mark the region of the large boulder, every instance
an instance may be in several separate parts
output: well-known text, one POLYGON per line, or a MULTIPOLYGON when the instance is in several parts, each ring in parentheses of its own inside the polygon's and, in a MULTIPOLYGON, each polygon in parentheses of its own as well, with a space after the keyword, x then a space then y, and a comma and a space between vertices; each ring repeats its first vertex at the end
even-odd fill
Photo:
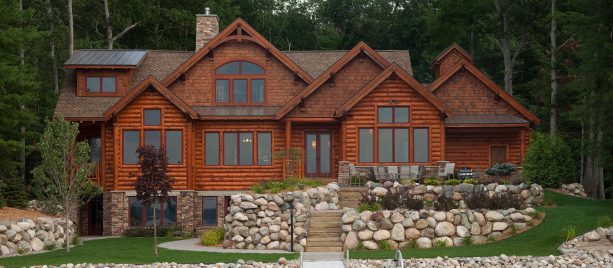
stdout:
POLYGON ((365 229, 366 229, 367 226, 365 222, 361 220, 355 220, 352 225, 352 229, 356 231, 361 231, 365 229))
POLYGON ((456 232, 458 236, 463 238, 468 236, 470 235, 470 231, 465 227, 461 225, 460 225, 456 227, 456 232))
POLYGON ((431 239, 430 239, 426 237, 421 237, 416 240, 416 247, 419 248, 430 248, 432 247, 432 243, 431 239))
POLYGON ((378 249, 378 244, 372 241, 363 241, 362 243, 363 247, 370 250, 374 250, 378 249))
POLYGON ((415 227, 420 230, 428 227, 428 223, 427 221, 423 219, 419 219, 415 224, 415 227))
POLYGON ((405 232, 405 238, 409 240, 412 239, 416 239, 420 237, 420 231, 418 229, 414 228, 407 228, 405 232))
POLYGON ((239 206, 240 208, 245 209, 254 209, 258 208, 258 206, 251 202, 243 201, 239 206))
POLYGON ((345 249, 356 249, 359 243, 358 237, 356 233, 357 232, 352 231, 348 233, 345 239, 343 247, 345 249))
POLYGON ((501 221, 503 218, 504 220, 504 215, 496 211, 489 211, 485 214, 485 218, 489 221, 501 221))
POLYGON ((385 230, 377 230, 379 231, 375 231, 373 237, 376 241, 378 241, 390 239, 391 235, 389 231, 385 230))
POLYGON ((381 187, 377 187, 372 190, 372 192, 376 195, 374 196, 381 197, 382 197, 386 195, 388 191, 386 188, 381 187))
POLYGON ((405 240, 405 237, 404 228, 401 223, 396 223, 392 229, 391 234, 391 239, 400 242, 405 240))
POLYGON ((367 229, 365 230, 363 230, 358 233, 358 238, 363 241, 365 240, 369 240, 373 238, 374 233, 371 231, 367 229))
POLYGON ((448 222, 441 222, 436 225, 435 230, 437 236, 453 236, 455 233, 455 226, 452 224, 448 222))
POLYGON ((351 223, 359 219, 360 218, 360 214, 356 211, 353 211, 353 210, 344 214, 341 219, 343 223, 351 223))
POLYGON ((494 222, 492 227, 492 231, 496 232, 497 231, 501 231, 505 230, 508 226, 509 225, 505 222, 494 222))

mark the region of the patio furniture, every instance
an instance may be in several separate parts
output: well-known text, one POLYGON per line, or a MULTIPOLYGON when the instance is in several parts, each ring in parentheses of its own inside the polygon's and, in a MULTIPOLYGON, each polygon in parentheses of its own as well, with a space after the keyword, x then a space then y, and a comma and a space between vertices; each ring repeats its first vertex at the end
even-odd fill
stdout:
POLYGON ((388 166, 387 169, 387 179, 390 180, 398 180, 399 178, 399 173, 398 166, 388 166))
POLYGON ((350 174, 351 177, 350 182, 350 186, 359 186, 363 185, 366 181, 367 173, 363 171, 358 171, 354 164, 349 164, 350 174), (355 180, 355 179, 357 176, 358 180, 355 180))
POLYGON ((387 174, 384 166, 378 166, 374 168, 374 171, 375 179, 379 181, 383 180, 387 178, 387 174))
POLYGON ((445 162, 443 170, 439 169, 438 177, 446 179, 453 178, 454 174, 455 163, 446 163, 445 162))
POLYGON ((399 177, 401 180, 410 179, 411 179, 411 171, 410 166, 400 166, 400 172, 399 177))
POLYGON ((410 178, 414 180, 419 180, 422 174, 421 173, 421 166, 417 165, 412 165, 414 166, 410 166, 410 178))

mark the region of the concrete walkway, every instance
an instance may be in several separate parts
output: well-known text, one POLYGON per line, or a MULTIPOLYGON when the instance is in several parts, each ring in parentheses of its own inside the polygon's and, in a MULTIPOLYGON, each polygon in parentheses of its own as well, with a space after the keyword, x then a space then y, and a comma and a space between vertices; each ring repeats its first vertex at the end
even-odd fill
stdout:
POLYGON ((303 268, 344 268, 343 256, 343 252, 304 252, 302 257, 303 259, 303 268))
POLYGON ((280 250, 260 250, 238 249, 224 249, 220 247, 211 247, 203 246, 199 245, 201 239, 195 238, 191 239, 181 240, 176 241, 166 242, 159 245, 159 247, 173 250, 196 251, 208 252, 223 253, 253 253, 260 254, 281 253, 286 254, 291 252, 280 250))

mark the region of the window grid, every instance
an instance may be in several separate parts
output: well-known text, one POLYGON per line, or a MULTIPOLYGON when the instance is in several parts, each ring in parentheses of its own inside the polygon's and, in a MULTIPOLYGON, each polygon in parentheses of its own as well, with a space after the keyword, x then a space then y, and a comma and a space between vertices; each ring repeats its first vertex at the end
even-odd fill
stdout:
POLYGON ((223 104, 247 104, 260 105, 266 103, 266 86, 264 69, 258 65, 254 63, 246 61, 232 61, 217 67, 215 74, 215 94, 214 99, 216 103, 223 104), (237 95, 237 86, 240 86, 242 91, 244 88, 244 94, 237 95), (242 97, 239 101, 237 96, 242 97), (250 66, 247 68, 244 66, 250 66))
MULTIPOLYGON (((273 142, 273 131, 226 131, 228 132, 220 131, 204 131, 203 137, 204 137, 203 145, 204 147, 203 151, 204 157, 203 165, 206 167, 234 167, 239 166, 243 167, 254 166, 272 166, 273 158, 272 160, 273 142), (249 165, 240 164, 240 144, 241 134, 251 134, 251 164, 249 165), (232 137, 232 139, 236 139, 233 146, 236 146, 237 155, 236 156, 238 162, 235 164, 227 164, 225 160, 226 155, 225 154, 227 149, 225 148, 226 136, 225 134, 235 134, 236 138, 232 137), (270 164, 259 164, 261 159, 258 157, 261 153, 258 145, 260 142, 260 138, 265 135, 260 134, 268 134, 270 147, 269 151, 270 157, 270 164), (217 161, 208 162, 210 158, 207 153, 207 144, 210 138, 216 139, 218 150, 216 150, 217 154, 217 161)), ((212 147, 212 144, 208 145, 212 147)))
POLYGON ((87 76, 85 80, 86 82, 86 89, 88 93, 116 93, 117 89, 117 80, 115 76, 87 76), (110 85, 111 87, 109 88, 105 87, 105 85, 110 85), (92 87, 96 84, 97 84, 97 88, 92 87), (90 81, 95 84, 90 85, 90 81), (107 84, 104 83, 107 82, 107 84))

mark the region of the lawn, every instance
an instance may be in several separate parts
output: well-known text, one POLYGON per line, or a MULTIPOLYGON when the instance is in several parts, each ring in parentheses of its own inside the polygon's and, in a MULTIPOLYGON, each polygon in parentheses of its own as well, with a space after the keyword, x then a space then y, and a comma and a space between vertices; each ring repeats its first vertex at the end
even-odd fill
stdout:
MULTIPOLYGON (((250 254, 216 253, 170 250, 159 247, 159 256, 155 257, 153 253, 153 238, 131 238, 115 238, 87 241, 83 245, 74 247, 69 256, 64 249, 45 253, 5 258, 0 258, 0 266, 13 267, 18 267, 36 265, 54 265, 70 263, 110 263, 143 264, 158 262, 199 263, 234 262, 238 259, 271 262, 276 262, 280 257, 284 257, 288 259, 294 259, 298 257, 298 254, 250 254)), ((158 241, 162 243, 170 240, 166 238, 162 238, 158 241)))
MULTIPOLYGON (((532 229, 518 235, 499 241, 487 244, 458 247, 422 249, 402 249, 403 258, 410 258, 448 256, 466 257, 471 256, 491 256, 503 254, 510 255, 530 255, 534 256, 559 255, 557 249, 561 242, 559 237, 563 229, 569 225, 575 225, 578 236, 596 227, 597 218, 606 215, 613 217, 613 200, 587 200, 557 193, 550 191, 546 191, 546 197, 554 202, 557 206, 538 208, 546 213, 546 217, 542 223, 532 229)), ((350 258, 388 259, 394 257, 395 250, 380 250, 376 251, 350 251, 350 258)))
MULTIPOLYGON (((561 231, 570 224, 575 225, 578 235, 595 228, 598 217, 605 215, 613 216, 613 200, 587 200, 547 191, 545 195, 557 205, 550 208, 546 207, 538 209, 546 212, 546 218, 541 224, 526 232, 504 240, 482 245, 477 245, 458 247, 423 249, 403 249, 403 257, 470 256, 488 256, 504 254, 509 255, 559 255, 557 248, 561 242, 559 238, 561 231)), ((274 262, 281 256, 291 259, 297 258, 297 254, 252 254, 212 253, 168 250, 163 248, 159 248, 159 257, 153 256, 152 243, 152 238, 112 238, 85 242, 84 245, 75 247, 69 256, 63 249, 47 253, 6 258, 0 258, 0 266, 15 267, 48 264, 79 263, 123 263, 140 264, 158 262, 199 263, 234 262, 238 259, 274 262)), ((394 250, 381 250, 379 251, 354 251, 350 252, 350 258, 369 258, 373 259, 394 258, 394 250)), ((162 237, 161 242, 170 241, 162 237)))

